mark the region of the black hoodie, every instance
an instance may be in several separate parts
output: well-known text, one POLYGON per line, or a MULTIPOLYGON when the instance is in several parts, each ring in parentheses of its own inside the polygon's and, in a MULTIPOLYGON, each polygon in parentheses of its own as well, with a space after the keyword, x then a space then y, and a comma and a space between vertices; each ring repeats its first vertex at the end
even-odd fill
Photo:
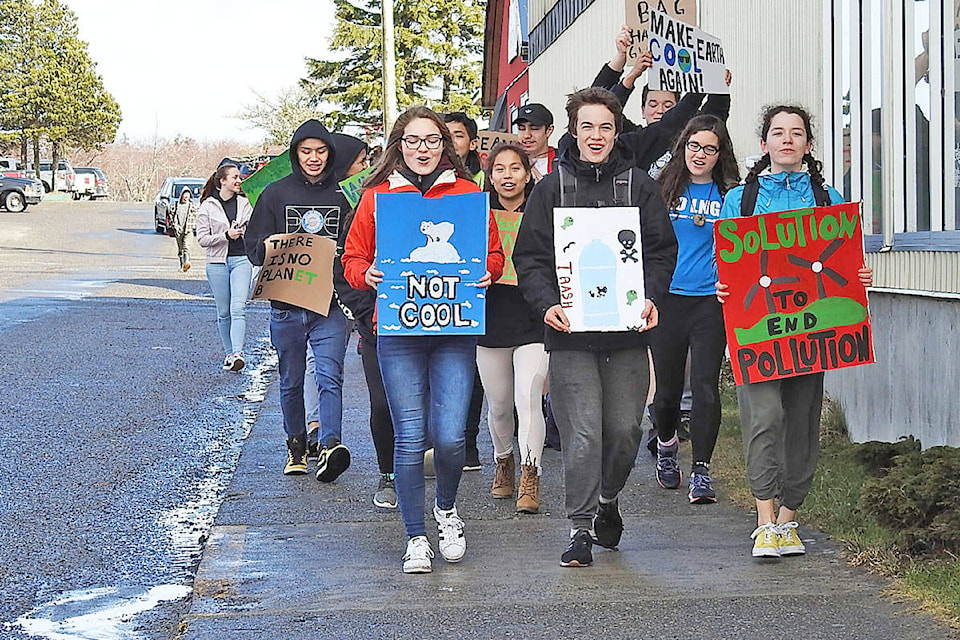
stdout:
MULTIPOLYGON (((574 146, 561 157, 559 165, 577 177, 577 188, 570 206, 585 207, 610 206, 614 199, 614 177, 628 170, 632 171, 632 206, 639 207, 641 231, 645 296, 656 303, 667 291, 672 278, 677 256, 677 241, 657 184, 632 164, 632 155, 617 141, 606 163, 594 165, 580 159, 578 148, 574 146)), ((560 206, 560 171, 553 171, 538 183, 528 199, 513 255, 521 293, 542 319, 550 307, 561 303, 555 263, 553 209, 560 206)), ((565 334, 544 325, 546 349, 603 351, 641 347, 647 344, 646 334, 634 331, 620 332, 590 332, 565 334)))
MULTIPOLYGON (((325 224, 317 234, 337 240, 345 217, 349 211, 349 205, 338 188, 338 178, 335 169, 338 157, 333 135, 317 120, 311 119, 300 126, 293 135, 290 146, 291 174, 268 185, 257 200, 245 234, 245 245, 247 256, 254 265, 262 265, 265 257, 265 238, 275 234, 305 232, 300 224, 302 214, 309 210, 318 209, 323 215, 325 224), (307 138, 321 139, 330 147, 326 168, 317 183, 311 183, 304 175, 298 162, 297 145, 307 138)), ((297 308, 284 302, 270 301, 273 307, 281 309, 297 308)))
POLYGON ((335 175, 338 182, 343 180, 347 177, 346 173, 359 155, 361 151, 368 151, 368 146, 364 141, 349 135, 338 133, 333 133, 332 136, 337 158, 333 165, 335 175))

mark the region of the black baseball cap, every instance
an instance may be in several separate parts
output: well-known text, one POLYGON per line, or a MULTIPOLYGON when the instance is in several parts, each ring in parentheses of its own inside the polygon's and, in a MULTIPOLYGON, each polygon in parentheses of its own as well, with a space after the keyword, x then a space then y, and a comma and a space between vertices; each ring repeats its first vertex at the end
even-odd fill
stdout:
POLYGON ((553 117, 551 112, 544 106, 538 103, 531 103, 520 107, 518 114, 515 120, 516 124, 525 121, 535 126, 541 126, 548 127, 553 125, 553 117))

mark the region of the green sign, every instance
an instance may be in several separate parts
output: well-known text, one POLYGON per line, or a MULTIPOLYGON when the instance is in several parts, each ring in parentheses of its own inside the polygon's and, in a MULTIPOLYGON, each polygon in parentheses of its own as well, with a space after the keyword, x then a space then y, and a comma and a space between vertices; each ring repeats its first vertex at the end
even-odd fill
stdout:
POLYGON ((355 208, 359 202, 361 195, 363 181, 373 172, 373 166, 368 168, 340 182, 339 185, 343 194, 347 200, 350 207, 355 208))
POLYGON ((250 202, 251 206, 255 206, 256 201, 267 185, 288 175, 292 172, 289 156, 289 151, 284 151, 283 153, 274 158, 245 180, 242 183, 244 193, 250 202))

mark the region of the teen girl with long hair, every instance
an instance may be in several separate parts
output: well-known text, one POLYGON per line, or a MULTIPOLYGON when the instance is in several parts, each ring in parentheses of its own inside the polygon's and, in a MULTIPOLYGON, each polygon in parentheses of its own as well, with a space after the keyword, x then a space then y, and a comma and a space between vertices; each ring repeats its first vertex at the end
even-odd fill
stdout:
POLYGON ((243 353, 246 326, 245 307, 249 295, 252 276, 252 265, 247 256, 244 246, 244 234, 253 210, 245 196, 241 195, 241 182, 238 166, 226 164, 218 168, 207 181, 201 193, 201 203, 197 217, 197 241, 206 251, 206 274, 216 302, 218 331, 226 354, 223 370, 240 371, 245 365, 243 353))
MULTIPOLYGON (((455 505, 465 455, 465 424, 476 367, 476 336, 450 335, 412 336, 379 335, 377 346, 381 372, 395 431, 395 487, 408 540, 402 566, 405 573, 430 573, 433 552, 425 534, 423 465, 428 431, 435 449, 436 495, 433 513, 438 525, 440 554, 449 562, 459 562, 466 551, 463 524, 455 505)), ((342 261, 347 282, 356 289, 375 289, 383 279, 383 272, 376 268, 376 194, 417 192, 431 198, 480 191, 455 153, 451 135, 441 117, 427 107, 413 107, 400 116, 392 129, 376 171, 368 179, 346 241, 342 261)), ((488 245, 487 272, 478 284, 485 288, 502 274, 503 256, 495 221, 488 223, 488 245)))
POLYGON ((653 406, 655 423, 658 429, 658 457, 656 475, 661 488, 676 489, 681 485, 682 475, 677 461, 680 408, 688 350, 691 358, 690 379, 693 397, 690 424, 692 459, 688 496, 691 503, 716 502, 716 496, 709 473, 709 466, 718 435, 720 422, 719 374, 726 346, 722 309, 716 298, 717 267, 714 258, 713 226, 720 217, 723 196, 739 182, 739 174, 731 140, 723 120, 711 114, 691 118, 676 142, 671 157, 659 177, 661 193, 668 209, 678 243, 678 258, 668 293, 660 301, 660 325, 651 336, 657 385, 653 406))
MULTIPOLYGON (((743 384, 737 389, 748 478, 757 505, 757 526, 752 535, 754 542, 753 557, 777 557, 804 554, 805 548, 797 533, 796 515, 811 487, 819 452, 819 428, 823 390, 823 376, 822 372, 774 380, 743 384)), ((799 106, 778 105, 766 108, 761 115, 760 144, 763 155, 747 175, 744 185, 731 190, 724 199, 721 218, 792 210, 843 203, 842 195, 824 181, 820 162, 812 156, 813 132, 809 113, 799 106), (756 198, 752 211, 748 203, 756 198)), ((872 286, 873 269, 863 266, 858 273, 860 283, 872 286)), ((717 282, 717 297, 722 302, 729 293, 725 283, 717 282)))

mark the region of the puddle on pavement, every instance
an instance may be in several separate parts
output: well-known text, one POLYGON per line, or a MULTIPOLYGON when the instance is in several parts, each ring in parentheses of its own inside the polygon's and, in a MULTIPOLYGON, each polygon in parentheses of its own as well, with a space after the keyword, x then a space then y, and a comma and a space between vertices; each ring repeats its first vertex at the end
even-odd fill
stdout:
POLYGON ((244 391, 238 396, 215 398, 221 402, 243 402, 243 420, 232 426, 224 438, 211 439, 205 453, 208 463, 203 476, 188 492, 192 497, 183 503, 160 514, 157 521, 166 538, 166 550, 175 574, 183 575, 183 583, 127 588, 114 587, 69 591, 35 608, 15 621, 5 625, 8 629, 17 627, 30 636, 58 640, 130 640, 140 637, 136 631, 136 616, 164 603, 188 598, 192 591, 190 586, 202 554, 203 547, 237 465, 243 445, 257 418, 269 383, 277 370, 277 356, 265 337, 253 350, 259 364, 244 371, 246 382, 244 391))

